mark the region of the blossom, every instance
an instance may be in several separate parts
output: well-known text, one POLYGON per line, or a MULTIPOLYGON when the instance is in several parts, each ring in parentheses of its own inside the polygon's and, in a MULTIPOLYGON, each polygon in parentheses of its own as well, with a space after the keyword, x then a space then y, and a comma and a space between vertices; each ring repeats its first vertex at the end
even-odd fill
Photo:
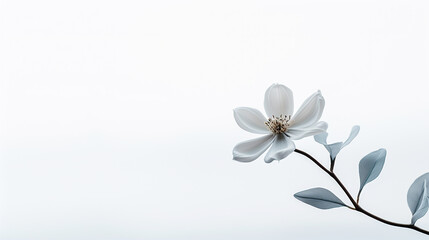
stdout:
POLYGON ((261 137, 242 142, 236 145, 233 150, 233 159, 242 162, 250 162, 256 159, 269 149, 264 159, 267 164, 275 160, 282 160, 295 150, 295 143, 291 140, 296 140, 325 132, 327 128, 327 123, 319 120, 323 112, 325 101, 320 91, 316 92, 306 99, 302 105, 294 115, 294 109, 293 92, 287 87, 280 84, 273 84, 265 91, 264 106, 268 119, 257 109, 246 107, 234 108, 234 117, 238 125, 243 129, 249 132, 259 134, 265 134, 261 137))

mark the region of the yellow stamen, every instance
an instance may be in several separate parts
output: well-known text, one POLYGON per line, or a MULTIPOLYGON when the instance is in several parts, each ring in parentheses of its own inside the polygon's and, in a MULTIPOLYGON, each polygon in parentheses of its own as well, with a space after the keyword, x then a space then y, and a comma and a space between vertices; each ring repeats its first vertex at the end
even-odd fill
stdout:
POLYGON ((289 127, 289 121, 291 116, 283 116, 281 113, 280 117, 276 117, 273 115, 271 119, 270 117, 266 123, 265 121, 265 124, 270 130, 271 131, 276 134, 286 132, 288 127, 289 127))

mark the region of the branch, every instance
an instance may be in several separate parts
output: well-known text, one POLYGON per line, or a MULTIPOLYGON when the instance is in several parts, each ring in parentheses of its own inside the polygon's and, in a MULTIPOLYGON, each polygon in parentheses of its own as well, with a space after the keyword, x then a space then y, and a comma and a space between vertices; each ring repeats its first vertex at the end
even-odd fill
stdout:
POLYGON ((403 228, 407 228, 420 232, 424 234, 429 235, 429 231, 420 228, 414 225, 410 224, 403 224, 390 221, 386 220, 371 213, 367 211, 360 206, 357 201, 355 201, 348 190, 334 173, 323 166, 322 164, 309 154, 301 150, 295 148, 295 152, 300 154, 306 157, 312 161, 332 178, 335 180, 335 181, 341 188, 353 205, 355 207, 351 209, 362 213, 376 220, 384 223, 390 225, 403 228))

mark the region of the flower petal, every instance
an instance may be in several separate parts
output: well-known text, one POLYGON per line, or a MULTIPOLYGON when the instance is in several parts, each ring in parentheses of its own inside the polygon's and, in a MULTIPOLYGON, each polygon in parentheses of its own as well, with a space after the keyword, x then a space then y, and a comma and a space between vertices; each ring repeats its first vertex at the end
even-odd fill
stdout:
POLYGON ((320 118, 323 112, 325 104, 325 101, 320 91, 319 90, 306 99, 298 110, 293 116, 289 122, 291 127, 301 128, 305 128, 311 126, 317 122, 320 118))
POLYGON ((283 85, 279 84, 273 84, 266 90, 265 94, 264 105, 267 116, 270 117, 274 116, 278 117, 282 114, 284 116, 288 116, 293 114, 294 109, 293 94, 291 90, 287 87, 283 85))
POLYGON ((261 112, 256 109, 245 107, 241 107, 233 110, 234 112, 234 117, 238 125, 243 129, 249 132, 254 133, 265 134, 270 133, 269 129, 266 127, 265 123, 267 120, 263 115, 261 112))
POLYGON ((358 134, 360 130, 360 127, 356 125, 355 127, 354 125, 349 136, 347 140, 343 143, 341 148, 342 148, 348 145, 358 134))
POLYGON ((306 137, 318 134, 325 132, 328 127, 328 124, 325 122, 321 121, 308 128, 291 128, 286 131, 286 134, 293 140, 297 140, 306 137))
POLYGON ((265 152, 272 143, 274 141, 275 135, 270 134, 265 136, 250 140, 242 142, 236 145, 233 150, 233 159, 242 162, 250 162, 258 158, 261 154, 265 152))
POLYGON ((295 144, 284 134, 277 134, 275 139, 271 147, 266 155, 264 159, 266 163, 270 163, 274 160, 280 160, 285 158, 286 157, 295 150, 295 144))

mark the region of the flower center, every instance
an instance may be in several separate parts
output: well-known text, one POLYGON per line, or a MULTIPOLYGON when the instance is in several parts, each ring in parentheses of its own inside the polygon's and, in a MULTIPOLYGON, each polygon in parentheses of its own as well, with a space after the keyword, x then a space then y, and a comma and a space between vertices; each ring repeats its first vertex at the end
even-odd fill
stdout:
POLYGON ((291 116, 283 116, 281 113, 280 117, 276 117, 273 115, 271 119, 270 117, 266 123, 265 121, 265 124, 270 130, 271 131, 276 134, 286 132, 286 131, 289 126, 289 121, 291 116))

